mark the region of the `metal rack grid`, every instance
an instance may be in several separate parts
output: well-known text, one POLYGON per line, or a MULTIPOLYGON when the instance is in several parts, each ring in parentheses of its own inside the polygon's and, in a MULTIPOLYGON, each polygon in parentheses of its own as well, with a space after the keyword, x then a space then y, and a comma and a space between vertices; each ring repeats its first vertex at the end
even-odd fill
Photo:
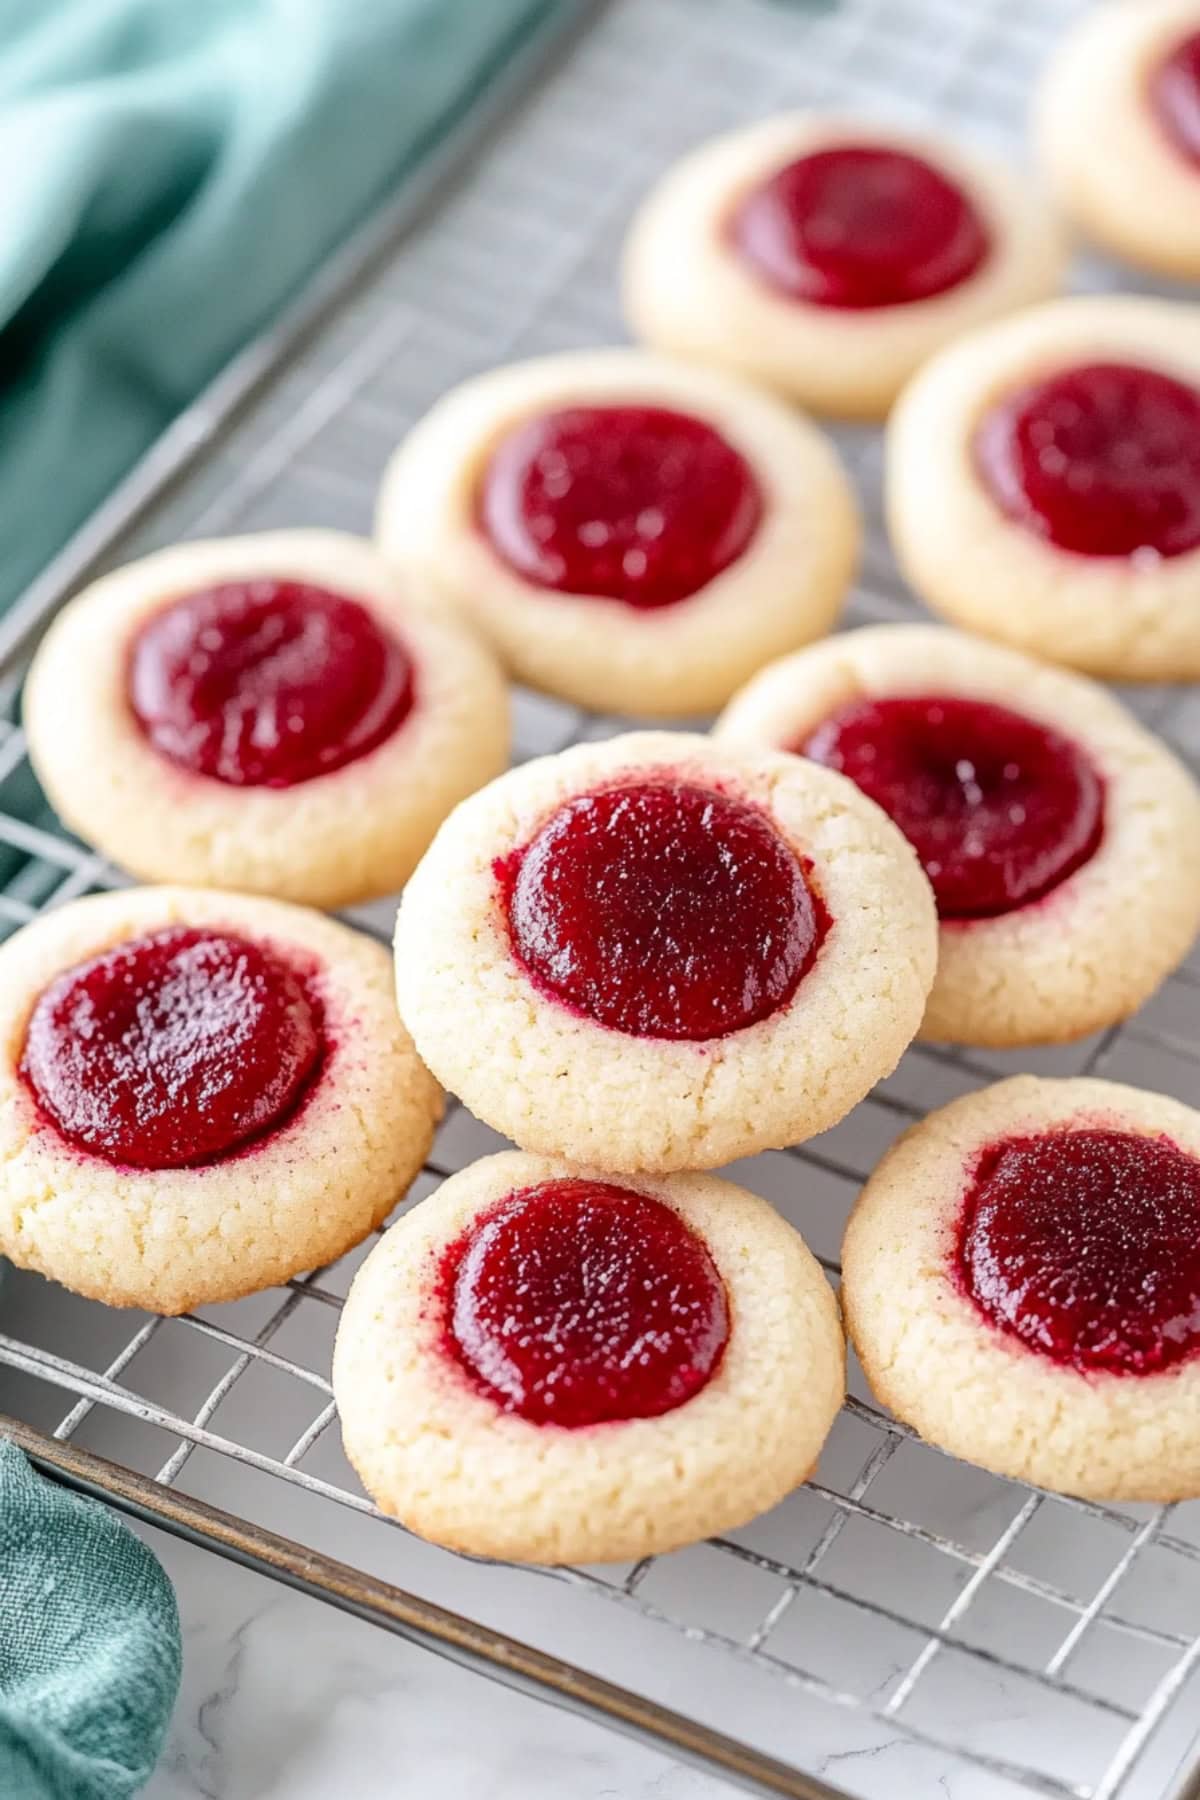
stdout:
MULTIPOLYGON (((1192 1734, 1190 1701, 1200 1689, 1200 1507, 1098 1507, 996 1481, 943 1457, 879 1411, 857 1377, 816 1478, 767 1518, 708 1545, 617 1570, 520 1571, 434 1552, 376 1514, 341 1457, 326 1369, 339 1303, 367 1247, 251 1301, 172 1321, 109 1312, 26 1276, 10 1276, 0 1317, 0 1396, 15 1435, 65 1478, 506 1680, 613 1722, 760 1792, 821 1797, 943 1790, 955 1800, 995 1800, 1020 1793, 1095 1800, 1163 1793, 1192 1734)), ((419 231, 364 274, 344 303, 228 425, 200 410, 183 430, 207 452, 105 551, 110 562, 173 539, 301 522, 366 530, 377 471, 400 433, 445 386, 494 361, 618 337, 611 267, 630 204, 667 159, 712 131, 784 104, 845 104, 904 119, 931 119, 1012 147, 1032 71, 1080 0, 850 0, 818 16, 772 0, 612 0, 553 77, 507 121, 478 166, 419 231)), ((733 1171, 797 1222, 833 1277, 842 1225, 859 1184, 893 1136, 929 1108, 1017 1066, 1055 1074, 1094 1072, 1200 1098, 1197 958, 1129 1025, 1068 1049, 1018 1057, 918 1047, 849 1121, 803 1149, 759 1157, 733 1171)), ((60 830, 35 788, 16 715, 20 665, 14 654, 0 674, 0 930, 121 877, 60 830)), ((905 617, 912 610, 878 523, 879 434, 839 432, 873 527, 848 623, 905 617)), ((516 695, 516 750, 522 757, 624 727, 540 696, 516 695)), ((454 1107, 409 1203, 499 1140, 454 1107)), ((1142 690, 1133 703, 1193 759, 1200 751, 1200 696, 1142 690)), ((387 905, 354 915, 367 930, 387 931, 387 905)), ((1179 1800, 1200 1794, 1197 1769, 1171 1788, 1179 1800)), ((1079 280, 1113 285, 1113 274, 1094 264, 1079 280)))

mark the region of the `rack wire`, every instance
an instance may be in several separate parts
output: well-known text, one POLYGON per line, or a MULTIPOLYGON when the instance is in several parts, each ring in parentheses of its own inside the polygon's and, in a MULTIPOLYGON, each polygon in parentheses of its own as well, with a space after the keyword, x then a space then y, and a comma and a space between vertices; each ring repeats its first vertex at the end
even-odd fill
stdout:
MULTIPOLYGON (((1200 1763, 1176 1776, 1200 1690, 1200 1506, 1108 1507, 1043 1494, 953 1463, 875 1407, 858 1375, 815 1478, 765 1519, 702 1547, 616 1569, 520 1570, 436 1552, 380 1517, 342 1458, 327 1370, 338 1309, 366 1247, 277 1291, 175 1321, 108 1311, 26 1275, 8 1275, 0 1301, 0 1395, 9 1431, 59 1477, 505 1680, 633 1732, 757 1792, 820 1799, 942 1790, 956 1800, 1035 1794, 1066 1800, 1200 1795, 1200 1763)), ((770 0, 611 0, 532 95, 513 107, 475 165, 425 221, 387 251, 365 239, 351 260, 357 277, 322 323, 256 348, 251 375, 271 380, 230 379, 178 425, 170 444, 17 612, 0 659, 0 931, 122 877, 61 830, 35 786, 16 713, 24 643, 79 573, 176 539, 300 523, 366 531, 378 470, 401 433, 447 385, 497 361, 619 337, 612 267, 630 206, 666 160, 712 132, 783 105, 842 105, 905 121, 933 121, 1014 150, 1033 71, 1082 0, 851 0, 824 12, 770 0)), ((1018 1066, 1061 1075, 1093 1072, 1200 1099, 1200 958, 1194 958, 1131 1023, 1076 1046, 1021 1056, 917 1047, 845 1124, 801 1149, 755 1157, 732 1171, 798 1223, 834 1281, 842 1226, 859 1185, 895 1134, 932 1107, 1018 1066)), ((872 528, 850 625, 911 614, 879 522, 879 434, 840 431, 872 528)), ((626 727, 529 692, 516 694, 516 752, 524 757, 626 727)), ((459 1108, 452 1108, 408 1204, 500 1140, 459 1108)), ((1194 761, 1200 754, 1200 694, 1142 689, 1131 704, 1194 761)), ((387 933, 390 906, 354 912, 363 929, 387 933)), ((1080 264, 1080 284, 1117 285, 1111 269, 1080 264)))

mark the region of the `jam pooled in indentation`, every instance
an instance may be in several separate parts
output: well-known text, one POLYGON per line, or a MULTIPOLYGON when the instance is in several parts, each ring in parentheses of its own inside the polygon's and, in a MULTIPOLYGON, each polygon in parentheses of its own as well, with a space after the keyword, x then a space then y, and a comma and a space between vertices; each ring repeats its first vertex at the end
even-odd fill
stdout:
POLYGON ((1101 1128, 1078 1128, 1001 1141, 985 1150, 975 1171, 958 1228, 957 1263, 960 1284, 986 1318, 1053 1362, 1083 1371, 1152 1375, 1193 1355, 1200 1346, 1200 1160, 1166 1139, 1101 1128))
POLYGON ((716 578, 747 550, 762 517, 763 501, 760 485, 745 458, 716 430, 698 418, 655 406, 575 406, 537 416, 511 430, 492 451, 477 497, 478 524, 497 556, 529 584, 573 595, 615 599, 637 609, 654 610, 683 601, 716 578))
POLYGON ((1179 154, 1190 162, 1200 165, 1200 33, 1194 33, 1183 40, 1161 61, 1151 75, 1148 92, 1150 107, 1168 140, 1179 154))
POLYGON ((1100 362, 1068 369, 1018 391, 988 411, 975 434, 976 469, 996 503, 1008 517, 1065 551, 1096 557, 1123 556, 1174 557, 1200 546, 1200 390, 1148 367, 1100 362))
POLYGON ((558 1179, 512 1193, 476 1222, 446 1251, 441 1273, 448 1349, 481 1389, 504 1409, 537 1424, 574 1428, 661 1415, 685 1403, 703 1388, 718 1369, 730 1330, 723 1282, 705 1245, 675 1211, 658 1200, 619 1186, 583 1179, 558 1179))
POLYGON ((829 308, 860 310, 918 302, 947 291, 973 276, 989 255, 990 235, 975 205, 957 184, 920 157, 901 150, 846 144, 807 154, 783 167, 743 197, 730 222, 731 239, 739 255, 765 283, 791 300, 829 308))
POLYGON ((824 721, 797 751, 845 775, 886 811, 914 847, 932 885, 942 919, 992 918, 1041 899, 1093 856, 1104 833, 1104 795, 1101 780, 1080 747, 1069 738, 1010 709, 980 700, 937 695, 861 699, 848 703, 824 721))
POLYGON ((373 751, 403 723, 414 703, 413 665, 405 650, 358 601, 299 581, 261 578, 227 583, 182 596, 148 619, 133 643, 128 672, 128 701, 144 734, 159 753, 189 771, 233 786, 289 787, 331 772, 373 751))
POLYGON ((231 933, 177 925, 124 943, 59 975, 39 997, 27 1029, 22 1072, 43 1112, 71 1144, 115 1164, 157 1170, 212 1162, 283 1123, 300 1101, 324 1053, 321 1015, 302 978, 269 949, 231 933))
POLYGON ((700 1040, 732 1033, 769 1016, 789 1000, 819 949, 827 919, 797 857, 763 813, 737 799, 681 781, 661 780, 583 793, 561 805, 523 849, 497 864, 515 953, 537 984, 574 1009, 612 1030, 654 1038, 700 1040))

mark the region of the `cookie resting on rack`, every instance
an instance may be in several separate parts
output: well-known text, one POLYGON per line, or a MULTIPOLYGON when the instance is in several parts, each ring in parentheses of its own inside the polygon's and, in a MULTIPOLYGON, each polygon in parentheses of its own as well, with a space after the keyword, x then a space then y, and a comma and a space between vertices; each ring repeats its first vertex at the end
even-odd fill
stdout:
POLYGON ((856 563, 859 533, 855 499, 833 449, 813 426, 765 394, 727 375, 627 348, 553 355, 491 371, 451 391, 415 427, 389 464, 377 506, 379 547, 400 572, 473 622, 518 679, 598 711, 678 716, 713 711, 763 661, 824 634, 837 616, 856 563))
POLYGON ((867 418, 882 416, 913 369, 959 332, 1056 292, 1062 281, 1066 248, 1051 213, 1025 181, 990 158, 928 133, 911 133, 851 119, 797 113, 769 119, 706 143, 670 169, 642 204, 626 241, 623 280, 626 314, 635 335, 658 348, 730 368, 821 412, 867 418))
POLYGON ((292 905, 207 890, 164 887, 126 890, 73 902, 23 928, 0 948, 0 1253, 94 1299, 171 1314, 265 1289, 341 1255, 386 1218, 422 1165, 441 1109, 441 1096, 396 1016, 386 950, 346 926, 292 905))
POLYGON ((1036 111, 1036 130, 1043 166, 1056 198, 1073 225, 1117 256, 1166 276, 1194 281, 1200 274, 1200 4, 1193 0, 1122 0, 1088 9, 1058 48, 1042 79, 1036 111))
POLYGON ((333 531, 293 531, 175 546, 104 575, 76 598, 55 620, 33 661, 23 703, 31 761, 57 812, 84 840, 139 877, 224 886, 333 908, 398 890, 451 806, 506 765, 508 725, 505 685, 489 653, 463 629, 424 610, 412 582, 399 580, 365 541, 333 531))
POLYGON ((852 1339, 877 1397, 933 1444, 999 1474, 1089 1499, 1170 1501, 1200 1496, 1200 1114, 1170 1098, 1094 1079, 1044 1080, 1021 1076, 959 1099, 912 1128, 883 1159, 859 1199, 844 1242, 842 1299, 852 1339))
POLYGON ((764 668, 733 700, 716 726, 715 737, 734 746, 768 745, 805 755, 847 775, 886 810, 912 843, 933 886, 940 919, 938 970, 920 1035, 969 1044, 1009 1047, 1069 1040, 1111 1025, 1134 1012, 1184 958, 1200 927, 1200 791, 1183 765, 1108 693, 1084 678, 948 628, 913 624, 876 627, 841 635, 764 668))
POLYGON ((891 536, 902 569, 920 596, 954 623, 1081 670, 1125 681, 1200 680, 1200 315, 1195 307, 1154 299, 1089 296, 1058 301, 970 334, 934 358, 910 383, 888 422, 885 499, 891 536))
POLYGON ((332 1376, 347 1454, 377 1504, 428 1539, 471 1553, 548 1564, 626 1560, 674 1548, 746 1522, 780 1501, 811 1473, 844 1394, 845 1350, 836 1301, 818 1263, 795 1231, 764 1200, 726 1181, 698 1174, 632 1179, 579 1171, 516 1152, 477 1161, 389 1229, 357 1274, 342 1314, 332 1376))
POLYGON ((573 748, 511 771, 459 807, 443 827, 404 893, 395 936, 400 1010, 427 1064, 478 1116, 528 1150, 608 1169, 666 1171, 712 1167, 760 1149, 797 1142, 833 1125, 895 1066, 920 1023, 934 972, 937 926, 931 890, 912 850, 883 812, 844 777, 780 752, 735 750, 687 734, 639 733, 573 748))

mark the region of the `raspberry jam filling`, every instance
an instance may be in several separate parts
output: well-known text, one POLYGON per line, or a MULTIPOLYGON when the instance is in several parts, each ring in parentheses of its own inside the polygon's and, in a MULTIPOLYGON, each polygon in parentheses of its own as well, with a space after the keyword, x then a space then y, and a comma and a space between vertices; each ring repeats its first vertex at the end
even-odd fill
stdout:
POLYGON ((1152 1375, 1192 1356, 1200 1346, 1200 1160, 1162 1137, 1146 1137, 1111 1129, 1075 1129, 1001 1141, 983 1152, 958 1227, 957 1272, 961 1286, 987 1320, 1059 1365, 1125 1375, 1152 1375))
POLYGON ((525 847, 497 864, 514 953, 539 986, 564 1003, 609 1029, 652 1038, 699 1040, 722 1036, 766 1018, 789 1000, 817 953, 829 921, 796 856, 760 810, 725 795, 674 779, 583 793, 560 806, 525 847))
POLYGON ((129 941, 62 973, 42 992, 29 1021, 21 1072, 44 1113, 71 1144, 116 1165, 163 1169, 210 1163, 278 1126, 295 1110, 316 1071, 325 1047, 319 1008, 296 973, 265 947, 229 933, 179 926, 129 941))
POLYGON ((952 288, 974 275, 989 254, 990 238, 984 222, 964 190, 927 162, 907 152, 863 145, 843 145, 805 155, 779 170, 742 199, 730 223, 731 239, 740 256, 766 284, 791 300, 830 308, 860 310, 922 301, 952 288))
POLYGON ((1096 557, 1143 555, 1173 557, 1200 546, 1200 391, 1150 368, 1121 364, 1098 363, 1071 368, 1018 391, 992 408, 977 429, 974 448, 977 473, 1006 516, 1065 551, 1096 557))
POLYGON ((512 1193, 472 1226, 446 1251, 440 1274, 446 1314, 446 1349, 498 1406, 536 1424, 573 1428, 661 1415, 687 1402, 705 1386, 719 1367, 730 1332, 725 1288, 707 1248, 675 1212, 658 1200, 618 1186, 582 1179, 560 1179, 512 1193))
POLYGON ((183 596, 149 619, 134 640, 128 673, 128 701, 144 734, 160 754, 191 772, 234 786, 291 787, 342 767, 374 750, 401 725, 414 704, 413 666, 406 652, 356 600, 296 581, 262 578, 225 584, 183 596))
POLYGON ((999 705, 947 695, 854 700, 827 718, 797 751, 844 774, 886 811, 914 847, 932 884, 941 918, 967 920, 999 916, 1042 898, 1095 855, 1105 829, 1103 783, 1077 743, 1034 721, 999 705))
POLYGON ((567 594, 615 599, 641 611, 678 604, 712 581, 744 553, 757 531, 763 512, 763 494, 749 463, 716 430, 697 418, 661 408, 611 405, 567 408, 538 416, 510 431, 493 450, 477 497, 477 523, 498 557, 528 583, 567 594))
POLYGON ((1200 32, 1184 38, 1159 64, 1149 80, 1148 98, 1151 109, 1165 135, 1176 151, 1188 161, 1200 165, 1200 32))

